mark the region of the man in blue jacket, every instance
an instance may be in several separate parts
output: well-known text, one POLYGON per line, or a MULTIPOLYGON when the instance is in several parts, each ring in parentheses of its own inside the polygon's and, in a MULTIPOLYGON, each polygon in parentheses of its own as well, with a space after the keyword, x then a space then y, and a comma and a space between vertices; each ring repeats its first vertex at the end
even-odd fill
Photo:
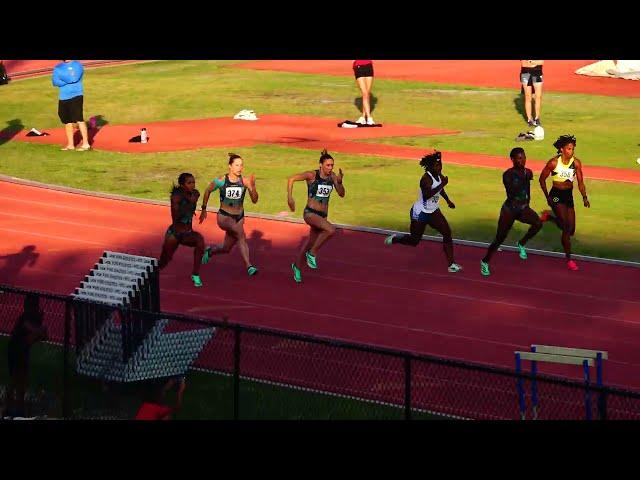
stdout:
POLYGON ((74 124, 77 123, 79 129, 82 137, 82 144, 76 149, 80 151, 85 151, 91 149, 88 138, 87 126, 83 118, 83 78, 84 68, 81 63, 75 60, 65 60, 55 66, 53 70, 52 81, 53 85, 59 88, 59 95, 58 114, 60 119, 65 126, 67 141, 67 146, 61 150, 74 150, 74 124))

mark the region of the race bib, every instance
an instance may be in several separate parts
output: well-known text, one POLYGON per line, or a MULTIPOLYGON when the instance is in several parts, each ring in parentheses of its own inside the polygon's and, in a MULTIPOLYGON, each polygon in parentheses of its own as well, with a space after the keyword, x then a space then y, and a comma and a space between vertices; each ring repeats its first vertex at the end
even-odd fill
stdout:
POLYGON ((574 175, 574 171, 572 170, 563 170, 559 172, 559 177, 567 180, 571 180, 572 182, 574 175))
POLYGON ((243 187, 232 186, 226 188, 225 197, 229 199, 240 199, 242 195, 243 189, 243 187))
POLYGON ((331 192, 332 192, 333 186, 329 185, 319 185, 317 189, 317 191, 316 196, 325 198, 330 196, 331 192))

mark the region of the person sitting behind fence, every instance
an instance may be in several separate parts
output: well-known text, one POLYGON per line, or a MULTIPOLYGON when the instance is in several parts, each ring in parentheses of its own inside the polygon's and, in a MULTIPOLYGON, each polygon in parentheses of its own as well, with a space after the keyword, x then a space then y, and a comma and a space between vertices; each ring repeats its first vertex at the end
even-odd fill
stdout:
POLYGON ((144 402, 140 407, 134 418, 136 420, 171 420, 171 415, 179 411, 182 405, 183 396, 186 385, 184 378, 177 378, 173 377, 166 381, 156 382, 152 383, 147 389, 144 402), (167 393, 173 388, 177 389, 176 401, 173 407, 166 405, 164 401, 167 393))
POLYGON ((29 294, 24 298, 23 312, 19 317, 12 331, 8 345, 8 367, 10 382, 6 398, 6 408, 3 416, 14 417, 25 417, 25 412, 24 398, 28 382, 30 349, 37 342, 48 338, 47 328, 42 325, 43 313, 39 306, 39 297, 34 294, 29 294))

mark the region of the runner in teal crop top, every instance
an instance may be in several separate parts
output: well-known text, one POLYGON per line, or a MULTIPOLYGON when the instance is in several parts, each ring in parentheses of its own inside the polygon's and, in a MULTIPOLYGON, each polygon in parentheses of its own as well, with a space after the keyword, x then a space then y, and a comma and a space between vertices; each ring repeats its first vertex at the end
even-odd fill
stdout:
POLYGON ((258 194, 255 184, 255 175, 251 175, 248 180, 242 176, 243 166, 243 159, 238 155, 229 153, 229 173, 215 179, 211 181, 204 194, 199 222, 202 223, 207 217, 207 206, 211 193, 218 189, 220 190, 220 206, 217 213, 217 224, 225 233, 224 243, 220 245, 211 245, 205 249, 202 262, 206 264, 212 255, 229 253, 237 242, 241 255, 246 266, 248 275, 253 277, 259 270, 250 262, 249 251, 244 230, 244 199, 247 191, 254 205, 258 200, 258 194))

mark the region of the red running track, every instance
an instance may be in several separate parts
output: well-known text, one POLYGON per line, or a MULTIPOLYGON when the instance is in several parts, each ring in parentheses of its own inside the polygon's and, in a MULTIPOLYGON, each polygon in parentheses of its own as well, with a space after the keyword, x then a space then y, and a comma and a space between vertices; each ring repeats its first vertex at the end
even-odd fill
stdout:
MULTIPOLYGON (((247 217, 246 228, 254 263, 261 269, 258 277, 247 277, 237 250, 226 256, 218 256, 200 272, 205 286, 195 290, 189 277, 193 251, 181 248, 161 277, 162 309, 166 311, 216 318, 226 315, 235 322, 419 352, 513 368, 513 350, 526 349, 532 343, 607 350, 610 358, 605 367, 605 380, 608 384, 640 389, 640 322, 639 269, 584 261, 579 272, 568 272, 561 259, 532 255, 525 264, 513 252, 498 253, 492 263, 493 274, 488 280, 480 276, 478 265, 484 249, 456 245, 456 260, 466 268, 461 274, 448 274, 440 244, 426 241, 414 249, 401 246, 384 247, 381 235, 342 229, 318 254, 318 271, 303 270, 304 284, 298 285, 292 281, 289 264, 308 229, 299 224, 247 217)), ((169 218, 168 206, 101 198, 0 181, 0 283, 64 294, 71 294, 105 249, 157 256, 169 218), (33 252, 24 249, 29 245, 36 246, 33 252)), ((220 242, 223 236, 212 218, 199 228, 208 241, 220 242)), ((580 378, 579 369, 559 366, 543 366, 540 371, 580 378)))

